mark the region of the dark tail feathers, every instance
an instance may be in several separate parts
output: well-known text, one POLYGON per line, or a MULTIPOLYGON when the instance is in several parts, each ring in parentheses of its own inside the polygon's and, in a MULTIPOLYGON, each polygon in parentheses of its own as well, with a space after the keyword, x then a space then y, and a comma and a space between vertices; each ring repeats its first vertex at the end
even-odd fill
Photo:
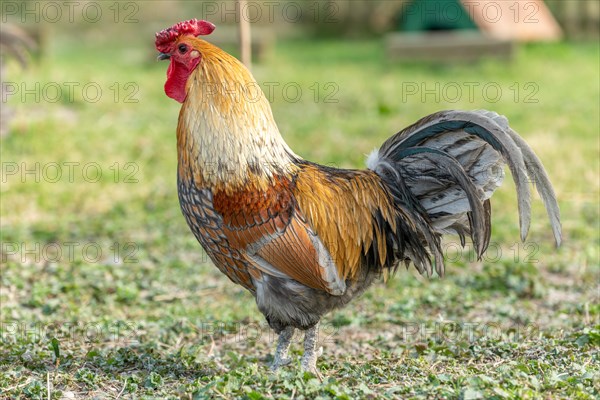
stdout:
MULTIPOLYGON (((493 193, 502 183, 504 177, 503 168, 506 163, 512 174, 517 190, 521 237, 523 242, 528 234, 530 222, 530 182, 534 183, 546 207, 557 245, 561 244, 561 229, 559 209, 554 191, 543 165, 533 151, 519 135, 510 128, 506 118, 490 111, 480 110, 476 111, 442 111, 426 117, 391 137, 377 150, 370 155, 367 162, 368 168, 379 174, 387 184, 400 210, 421 234, 434 258, 437 273, 441 275, 445 272, 439 236, 445 233, 458 234, 464 246, 465 235, 470 235, 479 258, 484 253, 489 243, 491 209, 489 200, 493 193)), ((409 248, 407 254, 415 264, 420 273, 432 274, 431 256, 411 253, 409 248)))

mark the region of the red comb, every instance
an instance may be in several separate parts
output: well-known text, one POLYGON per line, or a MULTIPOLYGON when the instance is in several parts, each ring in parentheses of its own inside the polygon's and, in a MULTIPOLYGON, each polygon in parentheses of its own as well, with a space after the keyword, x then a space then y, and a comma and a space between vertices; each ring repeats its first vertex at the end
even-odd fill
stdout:
POLYGON ((180 22, 168 28, 156 33, 156 38, 155 45, 158 51, 164 53, 168 53, 172 44, 179 36, 188 34, 193 36, 208 35, 215 29, 215 25, 207 21, 203 20, 191 19, 192 20, 180 22))

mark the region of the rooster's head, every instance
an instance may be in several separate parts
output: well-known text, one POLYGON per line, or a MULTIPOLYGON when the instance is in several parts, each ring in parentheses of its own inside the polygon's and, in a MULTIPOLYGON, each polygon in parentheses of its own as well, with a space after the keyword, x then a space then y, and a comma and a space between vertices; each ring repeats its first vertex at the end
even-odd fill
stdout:
POLYGON ((155 47, 160 53, 157 59, 162 60, 170 59, 170 64, 167 73, 167 80, 165 84, 165 94, 183 104, 186 97, 186 84, 189 77, 201 61, 202 57, 202 53, 198 49, 198 40, 195 36, 204 35, 209 35, 216 27, 208 21, 193 19, 191 20, 177 23, 171 27, 156 33, 155 47))

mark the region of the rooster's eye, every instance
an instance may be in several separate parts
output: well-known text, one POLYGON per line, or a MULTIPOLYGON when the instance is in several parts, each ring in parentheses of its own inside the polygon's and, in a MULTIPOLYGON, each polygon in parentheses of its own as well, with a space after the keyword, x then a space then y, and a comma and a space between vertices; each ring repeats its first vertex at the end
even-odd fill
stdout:
POLYGON ((187 46, 184 44, 180 44, 178 47, 179 52, 183 54, 184 53, 187 51, 187 46))

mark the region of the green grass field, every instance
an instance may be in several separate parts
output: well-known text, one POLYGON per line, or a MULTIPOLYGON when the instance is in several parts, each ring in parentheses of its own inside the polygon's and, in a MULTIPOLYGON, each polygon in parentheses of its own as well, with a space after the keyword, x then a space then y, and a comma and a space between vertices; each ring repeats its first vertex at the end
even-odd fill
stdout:
MULTIPOLYGON (((507 116, 545 163, 560 200, 565 244, 556 250, 542 204, 535 195, 533 222, 527 243, 519 243, 516 201, 510 180, 494 195, 492 244, 487 257, 479 263, 468 249, 460 251, 451 237, 446 244, 448 262, 446 278, 426 280, 411 270, 401 269, 391 281, 374 285, 363 297, 325 319, 320 339, 325 351, 319 362, 324 381, 299 371, 299 362, 273 375, 268 369, 275 340, 249 294, 214 269, 186 226, 177 201, 175 131, 179 104, 166 97, 162 90, 167 64, 153 62, 152 37, 137 46, 128 41, 83 46, 77 37, 59 37, 40 64, 24 72, 11 63, 9 70, 19 89, 6 103, 18 112, 9 136, 2 139, 1 227, 2 231, 0 398, 47 399, 49 387, 51 398, 311 398, 532 398, 594 399, 600 395, 598 276, 599 272, 599 53, 597 43, 521 46, 513 63, 486 61, 469 65, 393 64, 386 62, 381 42, 281 41, 264 62, 253 67, 262 88, 272 88, 273 110, 285 139, 297 153, 312 161, 344 167, 363 167, 365 155, 395 132, 427 114, 447 108, 474 109, 489 108, 507 116), (41 93, 39 100, 21 89, 41 93)), ((300 338, 293 346, 293 355, 300 360, 300 338)))

